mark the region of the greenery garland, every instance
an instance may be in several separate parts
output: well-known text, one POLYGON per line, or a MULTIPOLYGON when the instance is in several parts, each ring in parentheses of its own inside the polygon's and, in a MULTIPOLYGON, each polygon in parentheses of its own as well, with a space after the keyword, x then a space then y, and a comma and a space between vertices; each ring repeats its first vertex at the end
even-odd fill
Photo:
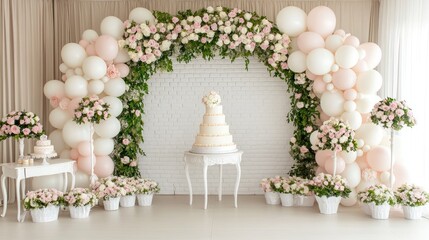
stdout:
POLYGON ((144 140, 143 135, 144 122, 141 117, 144 112, 144 104, 142 100, 148 92, 148 81, 152 75, 159 71, 173 72, 171 56, 176 55, 177 61, 187 63, 200 56, 207 61, 218 55, 233 61, 237 58, 244 58, 246 70, 251 56, 257 57, 259 61, 265 64, 271 75, 286 81, 291 98, 291 110, 288 115, 287 120, 295 126, 294 136, 291 140, 291 155, 296 162, 289 174, 308 178, 314 175, 315 164, 314 155, 309 138, 311 133, 310 129, 316 129, 315 123, 319 113, 317 112, 318 100, 312 92, 312 81, 306 79, 305 74, 295 74, 287 67, 287 60, 290 40, 288 36, 281 33, 275 25, 264 17, 258 16, 257 13, 222 7, 208 7, 194 12, 187 10, 179 13, 175 16, 162 12, 154 11, 155 22, 151 24, 125 21, 125 32, 123 39, 119 41, 119 46, 127 51, 131 59, 128 63, 131 73, 124 79, 129 88, 121 98, 124 108, 119 118, 122 127, 121 131, 115 139, 116 143, 113 158, 115 162, 115 175, 130 176, 139 176, 140 172, 136 163, 138 155, 145 155, 140 145, 144 140))

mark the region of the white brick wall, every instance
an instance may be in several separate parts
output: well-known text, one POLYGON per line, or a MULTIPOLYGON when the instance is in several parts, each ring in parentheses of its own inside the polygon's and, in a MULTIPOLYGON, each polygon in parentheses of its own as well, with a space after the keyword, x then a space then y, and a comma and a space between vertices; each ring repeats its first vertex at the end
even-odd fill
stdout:
MULTIPOLYGON (((191 148, 205 109, 200 99, 211 90, 215 90, 221 95, 224 112, 235 142, 244 153, 242 161, 242 176, 239 190, 240 194, 256 194, 261 193, 258 184, 261 178, 287 173, 293 163, 288 153, 289 149, 288 141, 293 134, 293 126, 287 123, 286 118, 287 113, 290 109, 286 83, 278 78, 271 77, 263 64, 254 59, 249 63, 249 72, 244 69, 244 60, 239 59, 232 63, 228 60, 219 58, 209 61, 198 59, 187 64, 174 62, 174 72, 157 74, 150 79, 149 88, 150 94, 145 97, 144 134, 145 141, 142 146, 147 156, 140 158, 140 163, 142 175, 158 181, 164 194, 188 194, 188 188, 184 170, 183 153, 191 148)), ((227 164, 224 168, 224 194, 232 194, 236 175, 235 166, 227 164)), ((194 166, 190 170, 194 193, 203 195, 202 169, 194 166)), ((208 185, 210 194, 216 194, 218 181, 218 167, 208 167, 208 185)))

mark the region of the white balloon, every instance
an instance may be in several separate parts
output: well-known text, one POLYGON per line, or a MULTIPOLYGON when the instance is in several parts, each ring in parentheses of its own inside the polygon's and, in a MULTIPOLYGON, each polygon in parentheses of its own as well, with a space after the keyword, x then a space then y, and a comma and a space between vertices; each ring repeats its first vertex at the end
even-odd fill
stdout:
POLYGON ((359 129, 357 129, 355 137, 357 139, 361 139, 363 140, 365 145, 367 145, 371 147, 379 145, 383 139, 384 131, 382 127, 374 124, 372 123, 365 123, 364 125, 363 123, 359 129))
POLYGON ((348 112, 351 112, 356 110, 356 103, 353 101, 346 101, 344 104, 344 110, 348 112))
POLYGON ((109 35, 113 37, 118 40, 123 38, 124 30, 123 22, 118 18, 114 16, 108 16, 102 20, 100 27, 101 33, 104 35, 109 35))
MULTIPOLYGON (((123 109, 123 105, 121 100, 119 98, 111 96, 107 96, 102 99, 108 104, 109 104, 109 114, 110 112, 111 116, 116 117, 120 115, 123 109)), ((107 154, 95 154, 98 155, 109 155, 107 154)))
MULTIPOLYGON (((385 171, 381 173, 380 176, 380 181, 382 184, 389 185, 390 183, 390 172, 386 171, 385 171)), ((394 184, 395 181, 395 177, 394 174, 392 178, 394 184)))
POLYGON ((83 74, 83 73, 82 69, 78 67, 79 68, 75 68, 74 71, 75 74, 78 75, 82 76, 83 74))
POLYGON ((361 72, 358 76, 356 84, 356 87, 359 92, 369 94, 375 94, 381 88, 382 84, 382 77, 380 73, 375 70, 368 70, 370 71, 361 72))
POLYGON ((333 72, 336 72, 340 69, 338 65, 337 64, 333 64, 331 68, 332 73, 333 72))
POLYGON ((344 160, 346 164, 350 164, 354 162, 356 160, 357 156, 357 155, 356 151, 352 151, 348 152, 344 151, 341 151, 339 154, 340 157, 344 160))
POLYGON ((65 74, 67 78, 71 77, 71 76, 75 75, 75 73, 73 69, 68 69, 65 74))
POLYGON ((338 65, 343 68, 351 68, 356 65, 359 59, 359 53, 355 47, 349 45, 346 45, 339 47, 335 53, 335 60, 338 65))
POLYGON ((106 156, 113 152, 114 148, 114 143, 113 139, 107 138, 98 138, 94 140, 94 154, 98 156, 106 156))
POLYGON ((75 173, 75 187, 86 188, 88 188, 90 184, 90 176, 85 173, 79 170, 75 173))
POLYGON ((83 124, 79 125, 72 120, 69 120, 64 126, 62 134, 64 140, 66 144, 73 148, 76 148, 79 143, 83 141, 89 141, 90 137, 90 128, 89 124, 83 124))
POLYGON ((49 188, 62 189, 64 188, 64 175, 62 174, 53 174, 55 175, 50 175, 42 176, 31 178, 31 189, 34 190, 49 188))
POLYGON ((82 69, 86 77, 90 79, 99 79, 106 75, 107 68, 106 64, 104 60, 97 56, 90 56, 84 60, 82 65, 82 69))
POLYGON ((88 90, 90 95, 96 95, 101 94, 104 90, 104 84, 101 80, 95 79, 96 80, 91 80, 88 85, 88 90))
POLYGON ((380 99, 380 97, 375 95, 364 95, 357 99, 356 102, 356 110, 361 113, 365 114, 366 113, 370 113, 374 107, 374 106, 380 99))
POLYGON ((357 202, 357 193, 355 189, 352 189, 351 192, 347 198, 341 198, 341 205, 349 207, 354 206, 357 202))
POLYGON ((65 93, 65 86, 64 82, 57 80, 49 80, 44 86, 44 95, 48 98, 55 96, 59 98, 60 98, 64 97, 65 93))
POLYGON ((154 17, 151 11, 145 8, 137 7, 139 8, 135 8, 130 12, 129 16, 128 20, 129 19, 136 22, 138 24, 144 23, 145 22, 154 23, 155 18, 154 17))
POLYGON ((334 85, 331 83, 330 83, 326 85, 326 89, 329 91, 333 91, 334 89, 334 85))
POLYGON ((71 99, 74 98, 79 98, 84 97, 89 94, 88 93, 88 89, 87 87, 88 83, 83 77, 76 75, 75 75, 68 78, 65 83, 65 92, 67 96, 71 99))
POLYGON ((315 131, 311 133, 310 137, 310 141, 312 145, 316 145, 318 143, 318 139, 317 134, 318 136, 318 131, 315 131))
POLYGON ((357 146, 358 148, 362 148, 364 145, 364 140, 363 139, 359 139, 355 137, 355 138, 357 142, 357 146))
POLYGON ((130 59, 130 58, 127 51, 124 49, 120 48, 118 52, 118 54, 116 58, 115 58, 113 62, 116 64, 117 63, 125 63, 131 60, 130 59))
POLYGON ((297 7, 291 6, 289 6, 284 8, 277 14, 276 19, 276 23, 278 27, 281 32, 286 34, 291 37, 295 37, 297 36, 306 30, 307 26, 306 22, 307 20, 307 16, 305 12, 301 9, 297 7))
POLYGON ((82 35, 82 39, 88 41, 88 42, 92 42, 96 40, 98 37, 98 33, 96 31, 91 29, 88 29, 84 31, 82 35))
POLYGON ((75 68, 81 66, 83 62, 87 55, 85 50, 83 47, 76 43, 69 43, 65 45, 64 45, 61 51, 61 57, 63 61, 67 66, 71 68, 75 68))
POLYGON ((320 102, 322 110, 325 113, 329 116, 336 117, 341 115, 343 111, 343 107, 344 99, 342 94, 338 92, 326 92, 322 94, 320 102))
POLYGON ((325 43, 325 48, 329 50, 334 53, 335 53, 337 49, 343 45, 343 38, 341 36, 334 34, 335 35, 330 35, 326 38, 325 43))
POLYGON ((303 52, 299 51, 296 51, 291 54, 290 54, 287 62, 289 67, 292 71, 297 73, 301 73, 305 71, 307 67, 306 62, 306 56, 303 52))
POLYGON ((360 113, 356 111, 352 111, 348 112, 345 112, 341 115, 341 119, 349 125, 351 129, 356 130, 361 126, 362 122, 362 117, 360 113))
POLYGON ((58 129, 62 129, 67 121, 73 117, 68 113, 69 112, 64 110, 59 107, 57 107, 50 112, 49 117, 49 121, 52 126, 58 129))
POLYGON ((319 48, 312 50, 307 56, 307 68, 313 73, 317 75, 323 75, 330 72, 331 68, 335 61, 334 60, 334 55, 328 50, 324 48, 319 48))
POLYGON ((61 63, 59 67, 59 70, 63 73, 65 73, 68 69, 67 65, 63 63, 61 63))
POLYGON ((60 130, 55 130, 49 135, 49 139, 54 147, 55 151, 58 153, 60 153, 65 150, 69 148, 65 142, 64 141, 62 135, 62 131, 60 130))
POLYGON ((95 131, 100 137, 107 138, 112 138, 116 136, 120 131, 121 127, 120 123, 118 119, 114 117, 111 117, 106 120, 101 121, 100 123, 95 125, 95 131))
POLYGON ((125 93, 126 89, 126 85, 123 79, 119 78, 114 78, 116 79, 110 79, 105 85, 104 92, 108 95, 116 97, 118 97, 125 93))
POLYGON ((332 80, 332 75, 328 73, 324 75, 323 76, 323 81, 326 83, 330 83, 332 80))

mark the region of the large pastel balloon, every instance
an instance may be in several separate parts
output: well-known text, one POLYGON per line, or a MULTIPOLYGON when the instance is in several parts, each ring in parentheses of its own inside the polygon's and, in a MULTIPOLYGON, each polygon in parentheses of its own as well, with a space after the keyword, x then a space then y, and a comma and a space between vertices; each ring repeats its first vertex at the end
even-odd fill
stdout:
POLYGON ((107 67, 105 62, 102 58, 95 56, 91 56, 86 58, 83 62, 82 69, 86 77, 90 79, 99 79, 106 75, 107 67))
POLYGON ((121 128, 121 127, 120 123, 118 119, 114 117, 111 117, 106 120, 101 121, 100 123, 95 125, 95 131, 100 137, 107 138, 112 138, 116 136, 119 132, 121 128))
POLYGON ((78 170, 75 174, 75 187, 86 188, 88 188, 90 184, 90 176, 87 174, 83 172, 78 170))
POLYGON ((88 90, 91 96, 92 95, 97 95, 101 94, 104 90, 104 85, 103 81, 96 79, 95 80, 91 80, 88 85, 88 90))
POLYGON ((96 56, 95 44, 89 44, 85 49, 88 56, 96 56))
POLYGON ((406 166, 405 166, 400 163, 395 163, 393 167, 393 169, 395 180, 395 187, 398 187, 403 184, 410 181, 410 173, 406 166))
POLYGON ((125 93, 126 89, 126 85, 123 79, 119 78, 114 78, 116 79, 110 79, 105 85, 104 92, 108 95, 115 97, 118 97, 125 93))
POLYGON ((350 188, 355 188, 360 183, 361 179, 361 171, 358 164, 354 162, 353 163, 347 164, 346 165, 344 170, 341 174, 343 177, 347 179, 348 184, 350 188))
POLYGON ((65 96, 65 86, 64 82, 57 80, 49 80, 44 86, 44 94, 48 99, 55 96, 55 97, 62 98, 65 96))
POLYGON ((98 38, 98 34, 95 30, 89 29, 85 30, 82 34, 82 39, 83 39, 90 43, 94 41, 98 38))
POLYGON ((108 35, 118 40, 123 38, 124 30, 123 22, 118 18, 114 16, 108 16, 103 19, 100 25, 100 29, 102 34, 104 35, 108 35))
POLYGON ((306 14, 303 10, 297 7, 291 6, 289 6, 284 8, 277 14, 276 18, 276 22, 277 26, 281 32, 286 34, 291 37, 295 37, 297 36, 306 30, 307 15, 306 14))
POLYGON ((364 43, 359 46, 359 48, 363 49, 365 52, 365 57, 362 59, 368 64, 368 68, 371 69, 375 68, 380 62, 381 61, 382 53, 381 49, 377 44, 370 42, 366 43, 364 43))
MULTIPOLYGON (((77 165, 79 170, 87 174, 91 174, 91 160, 89 156, 83 157, 85 156, 81 156, 77 161, 77 165)), ((93 165, 95 166, 97 162, 96 159, 95 154, 93 157, 93 165)))
POLYGON ((307 25, 309 30, 313 32, 319 33, 323 38, 327 38, 326 37, 334 32, 336 25, 336 17, 334 12, 329 8, 325 6, 320 6, 313 8, 309 13, 307 19, 307 25))
POLYGON ((351 129, 356 130, 361 126, 362 122, 362 118, 360 113, 356 111, 347 111, 342 114, 340 118, 349 125, 351 129))
POLYGON ((325 168, 320 166, 318 167, 317 168, 315 174, 317 175, 321 173, 327 173, 325 169, 323 169, 325 168))
POLYGON ((339 156, 344 160, 346 164, 350 164, 354 162, 356 160, 357 156, 357 155, 356 151, 352 151, 348 152, 344 151, 340 151, 342 152, 339 152, 339 156))
POLYGON ((359 60, 356 65, 351 69, 357 73, 364 72, 370 70, 366 62, 362 60, 359 60))
POLYGON ((145 23, 154 23, 155 18, 154 17, 151 11, 145 8, 137 7, 139 8, 134 8, 129 14, 129 18, 127 19, 134 21, 138 24, 145 23))
POLYGON ((367 94, 374 94, 381 88, 382 84, 382 77, 380 73, 375 70, 370 70, 365 72, 361 72, 358 76, 356 84, 356 87, 359 92, 367 94))
POLYGON ((129 61, 130 59, 130 58, 127 51, 124 49, 119 49, 117 57, 115 58, 113 62, 116 64, 117 63, 125 63, 129 61))
MULTIPOLYGON (((343 159, 338 156, 337 155, 336 162, 337 163, 336 170, 336 174, 341 174, 345 169, 346 164, 345 163, 343 159)), ((325 166, 325 170, 330 174, 334 174, 334 159, 332 158, 328 158, 330 159, 326 159, 325 166)))
POLYGON ((315 79, 317 80, 314 80, 313 85, 313 90, 317 95, 320 94, 319 99, 321 95, 326 89, 326 84, 323 80, 319 79, 315 79))
POLYGON ((87 88, 88 82, 83 77, 76 75, 69 77, 65 83, 65 92, 68 98, 78 98, 85 97, 88 93, 88 86, 87 88))
POLYGON ((77 160, 80 156, 80 155, 77 149, 73 148, 70 150, 70 158, 73 160, 77 160))
POLYGON ((114 168, 114 164, 112 159, 108 156, 97 156, 97 162, 94 169, 95 174, 100 178, 104 178, 109 176, 113 174, 114 168))
POLYGON ((341 115, 343 113, 343 109, 344 99, 341 93, 337 92, 333 91, 335 92, 324 92, 322 95, 320 102, 322 110, 328 115, 333 117, 337 117, 341 115))
POLYGON ((319 48, 312 50, 307 56, 307 68, 313 73, 317 75, 323 75, 329 73, 331 70, 331 68, 334 63, 334 55, 328 50, 324 48, 319 48))
POLYGON ((360 128, 356 130, 355 139, 361 139, 363 140, 365 145, 368 145, 372 147, 376 146, 380 144, 383 138, 384 131, 382 127, 374 124, 372 123, 364 123, 366 124, 362 124, 360 128))
POLYGON ((42 176, 31 178, 31 190, 45 189, 48 188, 63 189, 64 187, 64 175, 62 174, 53 174, 55 175, 50 175, 42 176))
POLYGON ((325 46, 325 42, 323 38, 318 33, 312 32, 303 32, 298 36, 297 41, 298 48, 304 53, 308 53, 314 49, 318 48, 322 48, 325 46))
POLYGON ((349 101, 352 101, 356 99, 357 97, 357 91, 354 89, 349 89, 343 92, 345 93, 343 94, 345 99, 349 101))
POLYGON ((67 122, 64 126, 63 131, 63 138, 65 142, 68 145, 73 148, 76 148, 78 144, 82 141, 85 141, 89 139, 90 133, 89 124, 83 124, 79 125, 74 122, 74 121, 70 119, 67 122))
POLYGON ((365 154, 362 156, 357 158, 355 162, 357 163, 361 170, 368 168, 369 168, 369 166, 366 160, 366 154, 365 154))
POLYGON ((98 156, 106 156, 112 153, 114 149, 114 143, 113 139, 107 138, 98 138, 94 140, 94 153, 98 156))
MULTIPOLYGON (((390 172, 386 171, 385 172, 381 172, 379 178, 381 183, 386 185, 389 186, 390 182, 390 172)), ((395 183, 395 177, 393 174, 392 178, 392 182, 395 183)))
POLYGON ((356 48, 352 46, 348 45, 344 45, 340 47, 339 47, 335 53, 335 60, 338 65, 343 68, 351 68, 356 65, 359 59, 359 54, 356 48))
POLYGON ((318 135, 318 131, 315 131, 311 133, 310 136, 310 142, 312 145, 316 145, 318 142, 319 141, 317 135, 318 135))
POLYGON ((85 157, 90 156, 91 152, 90 151, 90 142, 88 141, 84 141, 80 142, 77 146, 77 149, 80 155, 85 157))
POLYGON ((376 95, 363 95, 363 96, 355 101, 356 103, 356 110, 361 113, 363 114, 367 114, 371 112, 374 106, 380 99, 380 97, 376 95))
POLYGON ((325 43, 325 48, 329 50, 334 53, 335 53, 337 49, 343 45, 343 38, 341 36, 334 34, 335 35, 330 35, 326 38, 325 43))
POLYGON ((316 161, 319 166, 324 167, 327 160, 328 159, 332 159, 333 153, 332 151, 328 150, 319 150, 318 152, 317 150, 315 157, 316 161))
POLYGON ((49 138, 52 144, 53 145, 56 152, 60 153, 64 150, 69 148, 63 139, 62 135, 63 135, 61 130, 54 130, 49 134, 49 138))
POLYGON ((106 61, 110 61, 116 58, 119 49, 117 41, 114 37, 107 35, 103 35, 99 37, 98 37, 96 41, 95 42, 95 48, 97 55, 106 61))
POLYGON ((356 75, 354 71, 350 69, 340 68, 338 71, 333 73, 332 76, 332 81, 334 85, 337 89, 344 90, 352 88, 355 85, 357 76, 356 75))
POLYGON ((126 78, 124 77, 128 76, 130 70, 129 68, 126 64, 120 63, 119 64, 115 64, 115 68, 119 71, 121 79, 122 78, 126 78))
POLYGON ((355 36, 351 35, 347 37, 344 41, 344 45, 348 45, 352 46, 356 48, 359 47, 360 43, 359 39, 355 36))
POLYGON ((348 197, 346 198, 341 198, 341 205, 349 207, 354 206, 357 202, 357 193, 355 189, 353 188, 352 188, 350 193, 348 197))
POLYGON ((353 101, 345 101, 344 106, 344 110, 347 112, 351 112, 356 110, 356 103, 353 101))
POLYGON ((380 172, 389 170, 391 166, 390 165, 390 150, 387 148, 383 146, 376 146, 370 149, 367 153, 367 161, 370 167, 375 170, 380 172))
POLYGON ((75 68, 81 66, 83 62, 86 57, 87 56, 84 48, 78 44, 76 43, 66 43, 68 44, 64 45, 61 51, 61 57, 63 61, 67 66, 71 68, 75 68))
POLYGON ((56 108, 50 112, 49 117, 49 121, 52 126, 58 129, 62 129, 67 121, 70 119, 71 119, 71 115, 66 111, 62 109, 59 107, 56 108))
POLYGON ((306 62, 306 56, 303 52, 299 51, 295 51, 291 54, 290 54, 287 62, 290 69, 291 70, 296 73, 301 73, 305 71, 307 67, 306 62))
MULTIPOLYGON (((110 116, 116 117, 120 115, 123 109, 123 105, 121 100, 116 97, 111 96, 107 96, 102 99, 106 102, 105 103, 109 104, 109 113, 112 115, 110 116)), ((108 155, 106 154, 95 154, 98 155, 108 155)))

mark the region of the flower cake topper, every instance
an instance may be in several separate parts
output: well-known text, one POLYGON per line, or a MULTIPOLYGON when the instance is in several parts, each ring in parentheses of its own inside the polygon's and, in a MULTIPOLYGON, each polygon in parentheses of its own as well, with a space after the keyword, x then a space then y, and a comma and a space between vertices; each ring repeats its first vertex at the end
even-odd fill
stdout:
POLYGON ((207 106, 211 108, 220 104, 221 103, 221 99, 220 95, 216 92, 215 91, 211 91, 209 94, 203 97, 202 102, 207 106))
POLYGON ((47 135, 43 134, 42 136, 41 134, 40 140, 45 141, 48 139, 47 135))

